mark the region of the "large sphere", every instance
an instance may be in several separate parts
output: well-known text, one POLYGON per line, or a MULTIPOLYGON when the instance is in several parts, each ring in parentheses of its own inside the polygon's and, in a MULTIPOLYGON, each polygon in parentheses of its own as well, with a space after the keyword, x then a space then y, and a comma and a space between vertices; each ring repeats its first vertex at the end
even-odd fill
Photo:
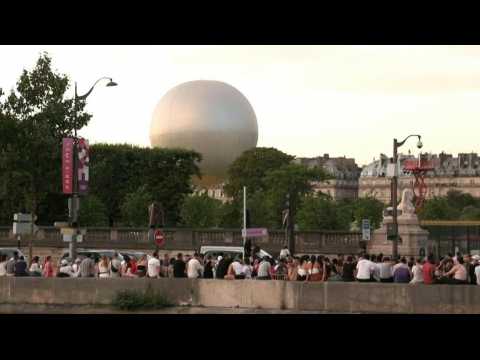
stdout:
POLYGON ((173 88, 162 97, 154 111, 150 131, 150 137, 151 145, 155 147, 176 148, 182 148, 194 150, 202 154, 204 160, 199 164, 203 175, 203 184, 218 182, 224 179, 229 165, 243 152, 256 146, 258 137, 258 129, 256 117, 252 107, 244 95, 233 87, 223 82, 198 80, 184 83, 173 88))

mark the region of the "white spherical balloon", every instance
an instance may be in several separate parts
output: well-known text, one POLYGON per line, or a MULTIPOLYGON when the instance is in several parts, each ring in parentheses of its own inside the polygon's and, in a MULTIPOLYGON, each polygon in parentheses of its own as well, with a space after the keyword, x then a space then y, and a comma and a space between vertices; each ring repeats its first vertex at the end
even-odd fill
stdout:
POLYGON ((252 107, 244 95, 233 87, 223 82, 199 80, 183 83, 173 88, 162 97, 154 111, 150 131, 150 137, 151 145, 155 147, 176 148, 182 148, 194 150, 202 154, 203 159, 199 166, 206 179, 215 179, 220 182, 225 176, 229 165, 243 152, 256 146, 258 137, 258 129, 256 117, 252 107))

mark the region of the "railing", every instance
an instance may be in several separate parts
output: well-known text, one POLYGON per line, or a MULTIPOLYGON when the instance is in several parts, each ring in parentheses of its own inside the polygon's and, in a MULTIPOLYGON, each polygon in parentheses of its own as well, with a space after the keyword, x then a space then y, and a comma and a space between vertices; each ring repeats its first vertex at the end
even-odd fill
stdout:
MULTIPOLYGON (((166 240, 164 250, 195 250, 204 245, 233 246, 241 246, 243 242, 241 231, 236 229, 176 229, 163 229, 166 240)), ((360 249, 361 232, 306 231, 295 233, 295 241, 296 251, 300 253, 351 253, 356 252, 360 249)), ((156 248, 148 239, 148 229, 144 228, 88 228, 80 247, 106 248, 128 248, 135 249, 156 248)), ((64 242, 59 229, 52 227, 40 227, 39 231, 34 238, 34 246, 68 247, 68 243, 64 242)), ((285 231, 271 230, 268 237, 252 239, 254 243, 270 253, 277 254, 286 243, 285 231)), ((10 227, 0 227, 0 246, 16 246, 17 241, 10 227)))

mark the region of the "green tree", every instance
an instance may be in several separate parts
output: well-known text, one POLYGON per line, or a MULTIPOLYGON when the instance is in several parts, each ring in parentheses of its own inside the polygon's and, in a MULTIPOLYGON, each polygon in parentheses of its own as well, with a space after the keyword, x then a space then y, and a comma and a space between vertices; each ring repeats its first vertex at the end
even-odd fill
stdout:
POLYGON ((357 229, 360 228, 363 219, 370 219, 370 224, 373 229, 376 229, 380 227, 383 217, 383 213, 384 205, 381 201, 375 198, 371 197, 364 197, 356 200, 353 205, 353 213, 357 229))
POLYGON ((421 220, 456 220, 459 218, 461 211, 451 206, 447 198, 448 197, 435 197, 426 201, 423 207, 419 212, 418 215, 421 220))
POLYGON ((268 188, 265 182, 265 176, 269 171, 277 169, 290 163, 295 157, 284 153, 274 148, 265 148, 259 147, 246 151, 231 164, 228 170, 227 179, 224 189, 227 195, 238 199, 242 198, 243 186, 247 187, 249 195, 253 195, 256 191, 264 191, 268 188))
POLYGON ((463 211, 463 209, 469 206, 476 207, 480 205, 479 201, 472 196, 472 195, 467 193, 463 193, 457 190, 449 190, 446 197, 448 202, 451 207, 459 211, 463 211))
POLYGON ((123 224, 127 226, 138 227, 144 227, 148 226, 149 219, 148 206, 153 202, 152 200, 153 196, 147 191, 145 186, 141 186, 134 192, 126 194, 124 201, 121 206, 121 210, 123 222, 123 224))
POLYGON ((466 206, 462 211, 460 215, 459 220, 479 221, 480 219, 480 208, 473 206, 466 206))
POLYGON ((294 164, 288 164, 274 170, 268 171, 265 176, 264 181, 267 189, 266 193, 267 201, 273 221, 273 225, 277 227, 281 227, 281 215, 285 207, 288 195, 291 212, 291 218, 295 219, 297 211, 304 197, 313 191, 313 187, 312 182, 317 181, 323 181, 329 177, 322 168, 307 168, 306 166, 294 164))
POLYGON ((225 228, 233 228, 240 229, 243 225, 243 211, 241 206, 238 201, 232 200, 224 203, 221 209, 221 213, 220 218, 221 218, 220 227, 225 228))
POLYGON ((112 227, 123 219, 121 208, 127 194, 136 192, 143 185, 146 192, 152 195, 151 200, 160 202, 165 208, 166 226, 175 226, 180 220, 180 209, 185 197, 193 192, 192 176, 199 174, 198 161, 201 161, 201 155, 193 151, 181 149, 146 148, 125 144, 121 145, 97 144, 90 147, 90 158, 91 170, 90 191, 98 196, 107 205, 110 223, 112 227))
POLYGON ((340 204, 325 196, 306 196, 303 200, 297 215, 297 221, 300 230, 349 230, 351 221, 350 214, 342 214, 343 208, 340 204))
POLYGON ((183 220, 183 225, 193 228, 214 228, 219 226, 221 222, 222 208, 222 202, 216 199, 211 198, 205 193, 201 194, 195 194, 186 198, 181 209, 181 217, 183 220))
POLYGON ((83 226, 108 226, 108 218, 106 206, 94 195, 90 194, 82 199, 82 205, 79 212, 79 223, 83 226))
MULTIPOLYGON (((49 193, 61 194, 61 139, 72 134, 74 126, 74 111, 73 100, 64 96, 69 87, 69 79, 67 75, 61 74, 52 70, 51 65, 51 59, 48 54, 42 53, 39 58, 34 68, 30 71, 24 70, 17 83, 8 96, 4 98, 4 93, 0 89, 0 186, 2 198, 2 204, 0 211, 4 212, 2 219, 11 218, 11 211, 20 211, 24 208, 34 214, 38 213, 39 206, 45 201, 49 193)), ((85 101, 79 101, 76 112, 76 123, 79 130, 89 122, 91 115, 84 112, 85 101)), ((39 214, 39 223, 45 222, 44 214, 39 214)))

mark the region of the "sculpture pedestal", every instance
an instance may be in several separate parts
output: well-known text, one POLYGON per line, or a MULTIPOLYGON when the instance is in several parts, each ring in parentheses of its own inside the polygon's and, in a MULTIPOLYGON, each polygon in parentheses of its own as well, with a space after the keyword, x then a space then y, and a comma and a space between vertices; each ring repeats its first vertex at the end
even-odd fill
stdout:
MULTIPOLYGON (((429 232, 421 228, 417 216, 414 214, 406 214, 398 217, 398 232, 401 239, 398 243, 398 252, 399 256, 411 257, 412 256, 416 258, 420 256, 421 250, 423 247, 425 256, 434 251, 433 244, 428 238, 429 232)), ((381 253, 384 255, 392 256, 392 251, 393 241, 387 239, 387 225, 393 223, 393 217, 389 216, 384 218, 383 223, 381 228, 374 231, 371 241, 367 241, 367 252, 370 254, 377 254, 381 253)))

